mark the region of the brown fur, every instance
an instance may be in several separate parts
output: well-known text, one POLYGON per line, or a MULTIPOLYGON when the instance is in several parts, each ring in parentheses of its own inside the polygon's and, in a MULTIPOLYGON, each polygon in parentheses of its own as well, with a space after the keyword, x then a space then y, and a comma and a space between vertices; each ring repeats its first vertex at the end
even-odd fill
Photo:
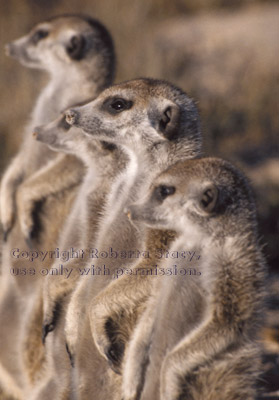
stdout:
MULTIPOLYGON (((261 350, 258 340, 259 327, 262 322, 264 313, 266 267, 257 238, 254 203, 245 179, 234 167, 222 160, 208 158, 178 163, 157 177, 144 203, 132 205, 129 209, 132 220, 145 222, 149 226, 177 231, 177 237, 171 250, 197 250, 202 254, 197 267, 198 273, 188 276, 164 276, 156 280, 145 312, 137 325, 126 353, 124 362, 123 391, 125 400, 146 399, 157 399, 172 400, 176 399, 209 400, 255 399, 257 392, 261 350), (163 186, 171 189, 170 194, 160 200, 153 194, 163 186)), ((174 262, 182 268, 185 263, 182 259, 174 262)), ((164 266, 171 267, 174 263, 170 259, 164 266)))

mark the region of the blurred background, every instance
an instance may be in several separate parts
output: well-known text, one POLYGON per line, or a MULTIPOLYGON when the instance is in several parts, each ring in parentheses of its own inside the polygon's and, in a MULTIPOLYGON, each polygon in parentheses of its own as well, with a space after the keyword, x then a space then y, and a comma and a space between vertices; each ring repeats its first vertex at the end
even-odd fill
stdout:
MULTIPOLYGON (((102 21, 110 31, 114 39, 118 58, 117 81, 143 76, 166 79, 178 85, 196 100, 202 118, 205 153, 223 157, 236 163, 250 178, 257 202, 260 235, 269 266, 272 303, 267 325, 268 332, 277 354, 275 361, 278 367, 279 287, 275 278, 279 271, 279 243, 278 239, 279 215, 279 81, 279 2, 264 0, 82 0, 0 0, 1 9, 0 16, 1 42, 0 58, 1 84, 0 113, 0 171, 1 175, 20 145, 23 130, 37 95, 46 78, 41 72, 26 69, 4 55, 4 44, 25 34, 38 22, 55 15, 65 13, 86 13, 102 21), (274 328, 275 319, 278 325, 274 328)), ((276 382, 271 389, 276 390, 276 382)))

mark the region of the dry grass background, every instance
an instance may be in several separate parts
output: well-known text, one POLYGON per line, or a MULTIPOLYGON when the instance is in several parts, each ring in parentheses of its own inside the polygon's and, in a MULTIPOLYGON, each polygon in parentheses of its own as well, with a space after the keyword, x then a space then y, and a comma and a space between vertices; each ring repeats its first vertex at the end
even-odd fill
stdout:
POLYGON ((64 13, 85 13, 99 19, 108 27, 115 41, 118 58, 117 81, 143 76, 167 79, 180 86, 196 99, 202 118, 206 153, 225 157, 241 166, 250 178, 257 200, 261 234, 271 273, 279 272, 278 220, 279 216, 279 159, 278 155, 279 139, 279 70, 278 66, 279 42, 279 4, 275 1, 257 0, 70 0, 0 0, 0 30, 1 34, 0 63, 1 94, 0 99, 0 173, 20 146, 22 132, 35 99, 46 78, 39 72, 26 69, 4 55, 4 44, 25 34, 34 24, 51 16, 64 13))

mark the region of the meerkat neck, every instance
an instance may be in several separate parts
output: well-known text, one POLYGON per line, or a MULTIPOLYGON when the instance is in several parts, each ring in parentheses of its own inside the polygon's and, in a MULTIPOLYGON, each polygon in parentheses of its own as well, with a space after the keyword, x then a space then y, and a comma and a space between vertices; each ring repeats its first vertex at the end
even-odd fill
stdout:
POLYGON ((125 171, 124 176, 126 192, 128 193, 130 190, 134 191, 138 191, 139 187, 143 187, 143 183, 155 176, 161 169, 161 163, 163 162, 157 155, 156 151, 153 149, 139 146, 136 150, 125 146, 121 147, 121 148, 127 159, 125 171))
POLYGON ((191 231, 192 235, 189 234, 185 235, 178 235, 171 245, 170 251, 178 252, 183 251, 184 251, 197 254, 201 254, 202 249, 200 241, 200 235, 196 232, 192 232, 191 231))
POLYGON ((71 75, 63 78, 57 75, 51 77, 48 83, 42 91, 37 101, 33 114, 32 122, 33 126, 44 124, 49 122, 49 120, 54 119, 61 112, 73 104, 89 100, 97 95, 99 91, 97 83, 89 80, 83 76, 74 75, 76 76, 71 75))
POLYGON ((75 65, 69 65, 63 69, 53 71, 49 71, 49 80, 39 97, 33 113, 34 124, 41 124, 49 122, 49 120, 54 119, 58 114, 74 104, 76 104, 91 100, 97 96, 103 89, 111 83, 111 82, 108 76, 108 72, 106 68, 100 68, 102 59, 96 57, 95 62, 90 61, 90 65, 85 64, 82 68, 75 65))
POLYGON ((75 70, 70 74, 65 74, 65 76, 53 76, 47 86, 49 89, 49 93, 54 100, 57 95, 57 100, 61 103, 57 107, 64 109, 80 102, 88 101, 97 96, 102 88, 102 84, 100 84, 99 80, 80 72, 75 70))
POLYGON ((101 68, 102 62, 102 56, 97 57, 96 55, 95 60, 90 62, 90 65, 85 65, 81 68, 71 64, 66 70, 56 71, 50 74, 50 80, 49 85, 52 89, 54 93, 57 90, 64 94, 59 96, 63 103, 63 96, 67 107, 95 98, 103 89, 112 83, 108 76, 107 68, 101 68))
POLYGON ((186 141, 181 140, 179 143, 175 142, 165 141, 158 143, 154 144, 148 148, 145 154, 148 159, 149 165, 154 165, 154 169, 156 167, 161 171, 168 168, 172 165, 179 161, 185 160, 197 157, 199 153, 199 151, 195 145, 193 146, 186 141))

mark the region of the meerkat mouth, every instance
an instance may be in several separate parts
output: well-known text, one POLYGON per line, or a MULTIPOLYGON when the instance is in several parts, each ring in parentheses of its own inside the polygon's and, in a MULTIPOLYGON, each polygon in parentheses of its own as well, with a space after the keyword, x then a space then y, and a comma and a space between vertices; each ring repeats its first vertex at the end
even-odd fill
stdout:
POLYGON ((40 62, 38 59, 30 57, 25 48, 16 46, 12 43, 9 43, 5 45, 5 52, 6 56, 8 56, 19 61, 22 65, 27 66, 39 66, 40 62))

